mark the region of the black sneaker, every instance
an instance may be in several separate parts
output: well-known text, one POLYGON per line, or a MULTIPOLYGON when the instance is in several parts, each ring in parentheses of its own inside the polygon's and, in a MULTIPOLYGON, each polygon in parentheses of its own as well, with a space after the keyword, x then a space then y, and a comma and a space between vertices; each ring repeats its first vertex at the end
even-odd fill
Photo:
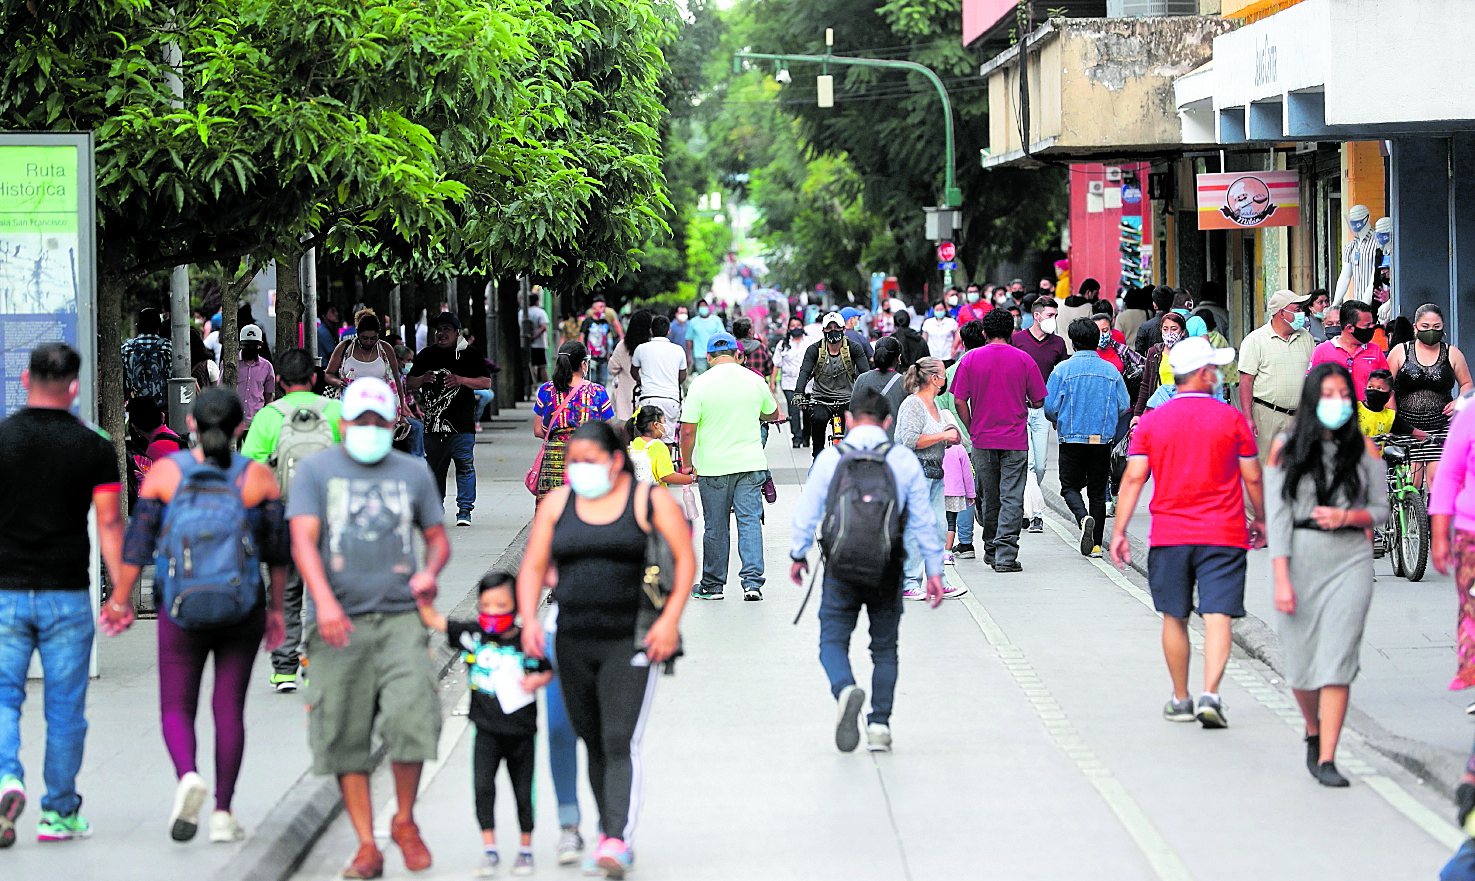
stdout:
POLYGON ((691 596, 696 599, 713 600, 721 600, 724 598, 722 588, 710 590, 704 586, 698 585, 692 589, 691 596))
POLYGON ((763 597, 760 589, 756 588, 745 588, 743 592, 743 599, 747 602, 751 602, 762 601, 763 597))
POLYGON ((856 749, 860 741, 859 716, 864 704, 866 696, 864 690, 851 684, 843 688, 837 699, 838 711, 835 733, 835 742, 839 751, 849 753, 856 749))
POLYGON ((985 551, 984 560, 985 565, 992 567, 995 565, 995 560, 993 555, 985 551))
POLYGON ((1190 723, 1196 720, 1194 705, 1192 697, 1186 697, 1181 700, 1171 697, 1163 708, 1163 715, 1166 720, 1173 722, 1185 722, 1190 723))
POLYGON ((1088 515, 1081 520, 1081 534, 1079 544, 1080 553, 1084 556, 1090 556, 1095 546, 1094 535, 1095 521, 1092 516, 1088 515))
POLYGON ((1320 762, 1319 756, 1320 750, 1320 740, 1319 735, 1307 735, 1305 738, 1306 750, 1306 764, 1309 772, 1315 777, 1317 773, 1317 767, 1320 762))
POLYGON ((1016 561, 998 562, 993 564, 994 571, 1001 573, 1014 573, 1021 572, 1023 568, 1021 564, 1016 561))
POLYGON ((1228 727, 1226 711, 1222 703, 1218 698, 1207 695, 1201 695, 1198 699, 1196 709, 1196 718, 1205 729, 1220 729, 1228 727))
POLYGON ((1043 516, 1037 515, 1029 521, 1028 532, 1031 533, 1039 534, 1044 532, 1043 516))
POLYGON ((973 544, 969 543, 967 544, 958 544, 953 547, 953 554, 956 559, 972 559, 976 557, 975 549, 973 544))

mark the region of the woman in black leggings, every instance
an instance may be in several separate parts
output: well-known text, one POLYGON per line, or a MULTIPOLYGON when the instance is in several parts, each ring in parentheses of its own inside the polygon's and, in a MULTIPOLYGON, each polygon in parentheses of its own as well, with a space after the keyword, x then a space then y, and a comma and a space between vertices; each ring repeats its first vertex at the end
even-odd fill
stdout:
POLYGON ((567 446, 567 485, 553 489, 537 509, 517 583, 525 654, 545 658, 545 635, 535 612, 550 564, 557 567, 556 668, 572 727, 586 745, 590 783, 600 810, 601 841, 584 868, 621 879, 632 863, 630 842, 635 823, 641 782, 635 756, 653 697, 658 666, 675 652, 678 644, 678 622, 689 591, 675 590, 639 648, 635 637, 647 532, 652 525, 668 540, 674 555, 676 585, 691 584, 696 569, 690 531, 682 512, 670 495, 637 482, 619 435, 603 420, 580 425, 567 446))

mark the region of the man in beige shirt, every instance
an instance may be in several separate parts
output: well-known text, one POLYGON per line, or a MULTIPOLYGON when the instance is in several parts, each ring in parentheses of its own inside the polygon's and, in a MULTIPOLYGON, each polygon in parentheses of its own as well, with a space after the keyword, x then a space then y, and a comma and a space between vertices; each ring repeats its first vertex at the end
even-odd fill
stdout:
POLYGON ((1305 325, 1307 318, 1302 306, 1303 298, 1289 290, 1281 290, 1272 295, 1267 306, 1269 321, 1246 336, 1241 344, 1238 367, 1240 372, 1239 396, 1241 409, 1255 434, 1260 462, 1264 464, 1274 438, 1288 429, 1295 415, 1315 344, 1305 325))

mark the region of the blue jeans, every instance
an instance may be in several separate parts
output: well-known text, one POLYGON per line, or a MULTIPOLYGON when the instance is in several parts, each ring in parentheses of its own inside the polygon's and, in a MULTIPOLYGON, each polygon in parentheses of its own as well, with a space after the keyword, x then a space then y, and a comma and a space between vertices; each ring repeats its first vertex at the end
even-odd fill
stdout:
POLYGON ((483 418, 483 414, 489 411, 495 399, 495 394, 493 390, 473 390, 476 401, 475 420, 479 421, 483 418))
POLYGON ((971 453, 979 494, 983 507, 983 519, 980 525, 985 546, 985 561, 993 563, 1012 563, 1017 561, 1023 514, 1023 501, 1026 479, 1028 451, 984 449, 974 448, 971 453))
MULTIPOLYGON (((577 739, 565 707, 560 680, 556 675, 545 688, 550 768, 557 800, 560 826, 578 826, 580 822, 578 795, 577 739)), ((545 645, 549 663, 557 667, 554 645, 556 641, 550 633, 545 645)))
POLYGON ((869 620, 870 650, 873 666, 870 714, 866 717, 869 723, 889 724, 898 672, 897 644, 903 597, 898 589, 890 592, 889 598, 880 602, 866 603, 848 586, 830 577, 826 572, 819 611, 820 633, 820 660, 830 683, 832 695, 837 698, 842 688, 856 684, 848 656, 850 637, 857 623, 860 607, 866 606, 869 620))
POLYGON ((956 544, 965 545, 973 545, 975 517, 973 504, 969 504, 961 511, 957 513, 955 537, 956 544))
POLYGON ((591 358, 587 358, 587 380, 597 384, 607 386, 609 381, 608 358, 591 358))
POLYGON ((411 417, 407 419, 409 431, 402 443, 404 452, 420 458, 425 458, 425 439, 424 423, 420 420, 411 417))
POLYGON ((711 592, 721 592, 727 580, 731 536, 729 528, 728 511, 735 513, 737 524, 738 550, 741 566, 739 576, 742 589, 761 589, 765 582, 761 522, 762 506, 761 487, 770 474, 766 470, 743 472, 712 477, 699 475, 697 480, 705 521, 701 586, 711 592))
POLYGON ((1027 412, 1027 422, 1029 465, 1034 472, 1037 480, 1042 486, 1047 466, 1048 443, 1051 426, 1042 408, 1030 408, 1027 412))
MULTIPOLYGON (((906 553, 906 560, 904 570, 904 587, 909 590, 922 590, 924 576, 924 562, 920 549, 911 537, 911 531, 907 530, 904 542, 906 553)), ((929 480, 924 478, 928 484, 930 505, 937 525, 939 544, 944 544, 946 535, 946 516, 944 508, 944 483, 943 479, 929 480)))
POLYGON ((469 514, 474 508, 476 496, 476 480, 474 462, 475 435, 469 432, 445 434, 426 434, 424 440, 427 462, 436 480, 441 499, 445 497, 447 475, 451 461, 455 461, 458 514, 469 514))
POLYGON ((1475 839, 1467 839, 1443 868, 1439 877, 1441 881, 1475 881, 1475 839))
POLYGON ((39 652, 44 674, 44 712, 47 725, 43 775, 47 790, 40 803, 42 809, 65 815, 77 813, 82 801, 74 785, 82 763, 87 723, 85 716, 90 654, 94 635, 93 608, 88 591, 34 591, 0 590, 0 777, 11 774, 24 781, 24 771, 19 761, 21 708, 25 698, 27 669, 33 652, 39 652))

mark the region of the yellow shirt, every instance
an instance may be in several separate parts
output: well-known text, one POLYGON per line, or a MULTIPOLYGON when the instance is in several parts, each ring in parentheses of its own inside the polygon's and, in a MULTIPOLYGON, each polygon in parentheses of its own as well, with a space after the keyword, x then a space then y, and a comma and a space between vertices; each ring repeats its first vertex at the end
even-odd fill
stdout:
POLYGON ((1372 437, 1389 434, 1397 414, 1397 410, 1387 407, 1380 411, 1373 411, 1360 401, 1357 406, 1357 412, 1360 430, 1365 436, 1372 437))

